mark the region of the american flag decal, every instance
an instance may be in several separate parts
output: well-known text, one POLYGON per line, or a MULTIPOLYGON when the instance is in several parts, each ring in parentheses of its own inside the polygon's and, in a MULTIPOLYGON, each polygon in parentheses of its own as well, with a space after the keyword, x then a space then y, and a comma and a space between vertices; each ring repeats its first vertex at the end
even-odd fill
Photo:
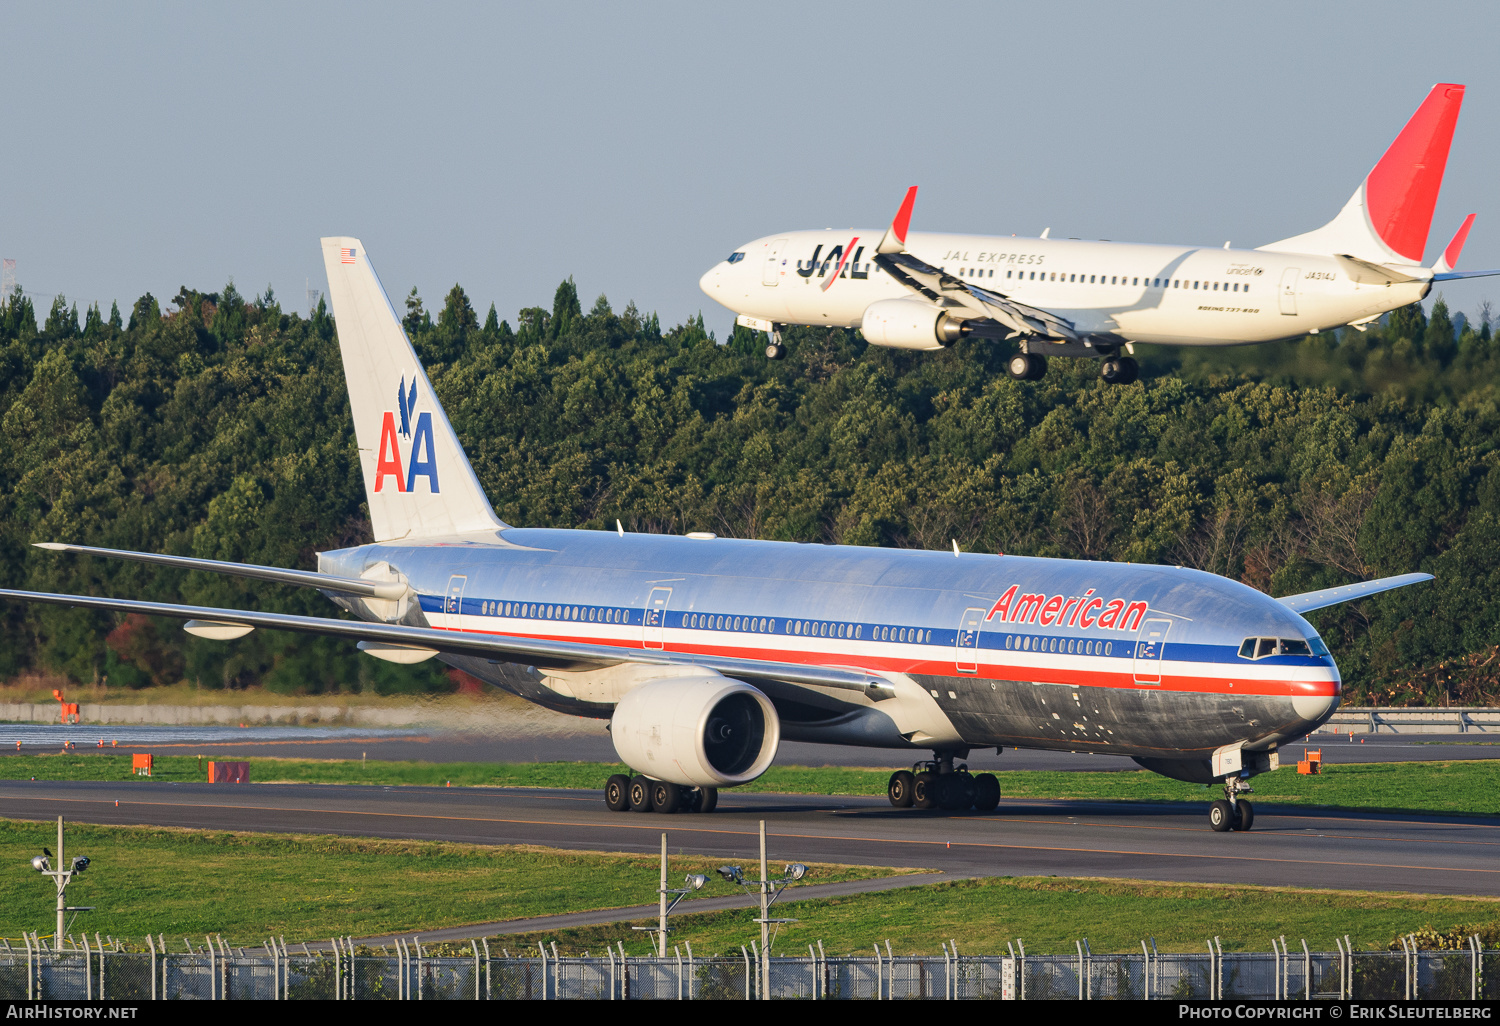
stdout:
POLYGON ((355 264, 355 249, 340 247, 341 264, 350 265, 355 264))

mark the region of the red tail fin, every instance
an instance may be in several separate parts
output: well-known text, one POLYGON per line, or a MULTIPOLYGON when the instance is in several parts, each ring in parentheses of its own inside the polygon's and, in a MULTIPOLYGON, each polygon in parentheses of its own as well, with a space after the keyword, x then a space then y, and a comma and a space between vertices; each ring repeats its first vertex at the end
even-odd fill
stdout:
POLYGON ((1365 181, 1366 207, 1376 233, 1392 251, 1418 264, 1422 259, 1465 89, 1461 84, 1436 84, 1365 181))
POLYGON ((1441 83, 1435 86, 1336 218, 1319 229, 1258 248, 1271 251, 1347 255, 1378 264, 1421 265, 1427 239, 1465 89, 1464 85, 1441 83))

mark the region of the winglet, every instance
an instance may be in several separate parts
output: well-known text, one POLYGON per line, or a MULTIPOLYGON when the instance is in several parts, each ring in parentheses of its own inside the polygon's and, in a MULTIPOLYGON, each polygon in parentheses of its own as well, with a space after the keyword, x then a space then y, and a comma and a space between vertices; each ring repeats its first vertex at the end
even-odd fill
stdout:
POLYGON ((877 253, 888 254, 904 252, 907 234, 918 186, 911 186, 907 191, 902 203, 890 226, 882 238, 877 248, 877 253))
POLYGON ((1437 273, 1447 273, 1454 269, 1459 259, 1476 215, 1471 213, 1464 221, 1432 269, 1437 273))

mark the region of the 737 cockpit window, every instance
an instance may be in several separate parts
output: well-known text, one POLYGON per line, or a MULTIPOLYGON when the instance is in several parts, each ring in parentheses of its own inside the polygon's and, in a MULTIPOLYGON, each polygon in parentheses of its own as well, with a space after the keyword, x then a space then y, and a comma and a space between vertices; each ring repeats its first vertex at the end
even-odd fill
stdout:
POLYGON ((1297 655, 1306 656, 1316 654, 1325 657, 1328 653, 1320 639, 1314 639, 1311 647, 1308 641, 1301 639, 1257 638, 1251 637, 1244 640, 1239 650, 1239 657, 1247 659, 1259 659, 1277 655, 1297 655))
POLYGON ((746 254, 743 252, 734 252, 727 259, 728 264, 734 264, 743 260, 746 254))

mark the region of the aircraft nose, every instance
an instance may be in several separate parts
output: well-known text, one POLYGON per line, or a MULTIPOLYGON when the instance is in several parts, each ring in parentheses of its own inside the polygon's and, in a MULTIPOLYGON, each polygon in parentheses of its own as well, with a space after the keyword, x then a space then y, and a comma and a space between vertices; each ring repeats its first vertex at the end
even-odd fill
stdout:
POLYGON ((700 289, 711 298, 717 299, 716 291, 721 275, 721 265, 716 265, 701 276, 699 283, 700 289))

